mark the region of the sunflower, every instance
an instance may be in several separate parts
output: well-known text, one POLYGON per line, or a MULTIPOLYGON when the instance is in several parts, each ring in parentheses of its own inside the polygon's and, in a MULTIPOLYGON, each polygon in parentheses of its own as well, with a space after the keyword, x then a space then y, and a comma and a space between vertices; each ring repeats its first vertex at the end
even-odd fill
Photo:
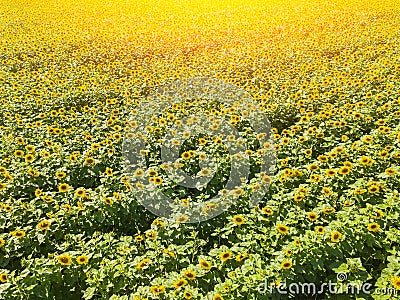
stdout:
POLYGON ((85 160, 85 164, 88 165, 94 165, 95 163, 95 159, 92 157, 87 157, 85 160))
POLYGON ((78 201, 77 204, 78 209, 80 210, 84 210, 85 208, 82 202, 78 201))
POLYGON ((110 205, 114 202, 113 201, 112 199, 108 197, 104 197, 103 199, 106 204, 110 205))
POLYGON ((317 233, 322 234, 326 231, 325 230, 323 226, 318 226, 316 229, 317 233))
POLYGON ((14 156, 18 157, 22 157, 24 154, 25 153, 21 150, 18 150, 14 151, 14 156))
POLYGON ((150 291, 156 295, 157 295, 161 294, 165 292, 165 288, 164 285, 160 285, 162 286, 152 286, 150 289, 150 291))
POLYGON ((330 214, 335 212, 335 208, 333 207, 326 207, 328 208, 324 208, 322 212, 325 214, 330 214))
POLYGON ((67 183, 63 183, 59 185, 58 188, 59 192, 66 192, 68 191, 70 187, 69 186, 67 183))
POLYGON ((328 161, 328 157, 324 155, 320 155, 316 158, 320 161, 323 162, 327 162, 328 161))
POLYGON ((112 169, 107 167, 105 173, 107 176, 112 176, 113 174, 113 170, 112 169))
POLYGON ((289 144, 290 140, 290 139, 285 137, 285 138, 282 139, 282 144, 285 145, 289 144))
POLYGON ((332 177, 336 175, 336 171, 333 169, 327 169, 329 170, 325 170, 325 172, 327 176, 332 177))
POLYGON ((318 165, 314 164, 310 164, 312 165, 309 165, 308 169, 311 171, 315 171, 319 169, 318 165))
POLYGON ((244 220, 243 216, 239 215, 235 215, 233 218, 234 223, 237 225, 241 225, 245 223, 245 218, 244 220))
POLYGON ((272 214, 273 216, 273 210, 271 208, 267 207, 263 207, 262 210, 262 212, 266 214, 271 216, 272 214))
POLYGON ((392 176, 396 174, 397 173, 395 169, 391 168, 387 168, 385 171, 386 174, 390 176, 392 176))
POLYGON ((200 176, 206 177, 210 175, 211 173, 211 171, 209 169, 205 168, 203 169, 199 172, 200 176))
POLYGON ((362 156, 359 160, 359 162, 363 165, 367 165, 370 160, 368 157, 364 156, 362 156))
POLYGON ((50 228, 51 223, 47 220, 42 220, 44 221, 39 222, 37 226, 40 230, 48 230, 46 229, 50 228))
POLYGON ((71 205, 67 204, 64 204, 64 208, 65 208, 67 212, 70 212, 72 209, 71 205))
POLYGON ((171 144, 175 146, 181 145, 179 144, 181 143, 179 139, 172 139, 171 144))
POLYGON ((261 182, 264 184, 270 184, 272 181, 271 177, 267 175, 263 175, 261 178, 261 182))
POLYGON ((185 299, 191 299, 193 296, 191 292, 187 291, 185 291, 183 295, 185 299))
POLYGON ((366 189, 355 189, 353 192, 354 194, 359 195, 364 194, 366 191, 366 189))
POLYGON ((181 155, 182 159, 187 160, 191 158, 191 156, 189 152, 187 150, 185 153, 184 151, 181 155))
POLYGON ((144 239, 145 238, 141 235, 137 235, 136 237, 135 235, 135 240, 139 242, 143 241, 144 239))
POLYGON ((292 266, 292 262, 288 260, 286 260, 281 263, 281 268, 285 270, 289 270, 292 266))
POLYGON ((239 197, 242 195, 243 195, 244 191, 242 190, 244 189, 238 188, 235 189, 231 191, 233 192, 231 192, 234 196, 239 197))
POLYGON ((66 254, 63 254, 58 257, 58 261, 61 265, 66 266, 67 266, 71 265, 72 261, 72 260, 70 256, 66 254))
POLYGON ((75 194, 77 197, 84 198, 86 194, 86 192, 84 188, 78 188, 75 192, 75 194))
POLYGON ((308 139, 306 137, 302 136, 303 137, 299 137, 298 140, 299 143, 303 143, 308 139))
POLYGON ((400 290, 400 277, 396 277, 392 280, 392 284, 394 287, 395 288, 398 290, 400 290))
POLYGON ((179 216, 176 220, 177 223, 182 224, 180 223, 185 223, 188 219, 189 218, 185 215, 181 215, 183 216, 179 216))
POLYGON ((337 231, 333 231, 331 234, 331 241, 335 243, 339 242, 339 241, 341 237, 341 233, 337 231))
POLYGON ((339 174, 344 175, 346 175, 350 173, 351 169, 349 167, 345 166, 341 167, 339 170, 339 174))
POLYGON ((184 286, 188 283, 186 279, 177 279, 179 280, 175 281, 173 285, 175 289, 179 289, 184 286))
POLYGON ((164 227, 165 226, 164 222, 163 222, 160 220, 156 219, 151 223, 159 227, 164 227))
POLYGON ((207 144, 207 140, 204 138, 199 138, 198 140, 200 145, 204 146, 205 145, 207 144))
POLYGON ((59 179, 61 179, 65 177, 66 177, 66 173, 64 172, 56 172, 55 177, 59 179))
POLYGON ((162 251, 164 255, 165 254, 166 254, 170 256, 171 257, 175 257, 175 253, 171 251, 167 250, 169 249, 165 249, 162 251))
POLYGON ((7 273, 3 273, 1 274, 0 275, 0 282, 5 283, 8 281, 8 275, 7 273))
POLYGON ((378 223, 374 222, 369 224, 368 223, 367 229, 368 227, 368 231, 375 232, 379 230, 380 226, 378 223))
POLYGON ((334 158, 338 156, 338 153, 334 152, 330 152, 332 153, 329 153, 329 157, 334 158))
POLYGON ((22 137, 18 137, 14 140, 20 145, 24 144, 25 141, 24 140, 22 137))
POLYGON ((220 256, 220 260, 224 262, 230 259, 231 259, 232 255, 233 254, 229 251, 225 251, 221 253, 220 256))
POLYGON ((343 163, 343 165, 349 168, 352 168, 353 164, 351 162, 347 161, 343 163))
POLYGON ((289 231, 289 227, 287 226, 283 226, 285 225, 278 224, 276 227, 276 228, 279 232, 279 233, 283 234, 287 234, 289 231))
POLYGON ((26 172, 31 176, 36 177, 40 176, 39 175, 39 173, 35 170, 31 168, 26 172))
POLYGON ((293 251, 291 249, 287 249, 286 251, 285 249, 285 253, 287 256, 291 256, 293 253, 293 251))
POLYGON ((136 177, 140 177, 144 175, 144 170, 142 169, 136 169, 134 173, 135 178, 136 177))
POLYGON ((2 238, 0 238, 0 247, 4 246, 5 244, 5 240, 2 238))
POLYGON ((351 206, 351 202, 347 200, 343 203, 344 208, 345 207, 347 207, 351 206))
POLYGON ((5 183, 1 183, 0 181, 0 191, 6 188, 7 186, 7 184, 5 183))
POLYGON ((371 216, 376 219, 380 219, 382 218, 384 214, 381 210, 377 210, 376 212, 375 210, 375 215, 371 216))
POLYGON ((153 169, 149 169, 147 173, 150 177, 154 177, 158 175, 158 172, 157 171, 153 169))
POLYGON ((211 269, 212 265, 211 263, 205 260, 201 259, 199 262, 200 265, 202 269, 208 270, 211 269))
POLYGON ((297 202, 301 202, 304 198, 305 197, 304 194, 300 193, 298 195, 297 193, 294 197, 294 201, 297 202))
POLYGON ((320 175, 316 174, 312 174, 310 177, 310 180, 315 183, 316 183, 320 182, 321 178, 320 175))
POLYGON ((214 295, 212 299, 215 300, 223 300, 223 297, 219 294, 215 294, 217 295, 214 295))
POLYGON ((330 188, 324 187, 323 186, 322 191, 325 196, 329 196, 332 195, 332 192, 330 188))
POLYGON ((83 255, 78 256, 76 259, 77 263, 81 265, 83 264, 87 264, 89 259, 88 256, 87 256, 83 254, 83 255))
POLYGON ((316 221, 318 217, 318 215, 312 212, 311 212, 307 214, 308 219, 312 221, 316 221))
POLYGON ((235 259, 237 262, 242 262, 244 259, 248 257, 248 254, 246 253, 241 253, 237 255, 235 259))
POLYGON ((380 191, 380 187, 377 185, 372 185, 368 188, 368 192, 372 194, 377 193, 380 191))
POLYGON ((24 231, 20 230, 15 231, 11 232, 11 236, 12 235, 18 238, 22 238, 26 236, 24 235, 26 235, 24 231))
POLYGON ((44 195, 46 196, 42 196, 41 199, 46 202, 49 203, 53 202, 54 200, 52 197, 47 195, 48 196, 44 195))
POLYGON ((29 163, 33 162, 34 158, 34 155, 30 154, 27 154, 25 157, 25 162, 29 163))
POLYGON ((154 240, 157 236, 157 232, 153 231, 148 231, 148 233, 147 231, 145 235, 146 237, 146 238, 154 240))
POLYGON ((121 139, 122 135, 118 133, 115 133, 114 132, 113 137, 116 141, 119 141, 121 139))
POLYGON ((152 177, 150 178, 150 182, 154 183, 156 185, 160 185, 163 181, 161 177, 157 176, 156 177, 152 177))
POLYGON ((196 278, 197 274, 193 271, 189 270, 185 270, 183 273, 183 275, 186 279, 190 280, 194 280, 196 278))

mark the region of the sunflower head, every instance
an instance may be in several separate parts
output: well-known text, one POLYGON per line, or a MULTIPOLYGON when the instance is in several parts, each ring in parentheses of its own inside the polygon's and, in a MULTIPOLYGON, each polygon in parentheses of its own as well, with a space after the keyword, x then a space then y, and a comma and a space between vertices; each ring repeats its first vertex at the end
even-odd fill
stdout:
POLYGON ((70 256, 66 254, 63 254, 58 257, 58 261, 61 265, 65 266, 69 266, 72 262, 72 260, 70 256))
POLYGON ((281 263, 281 268, 285 270, 289 270, 292 266, 292 262, 288 260, 286 260, 281 263))

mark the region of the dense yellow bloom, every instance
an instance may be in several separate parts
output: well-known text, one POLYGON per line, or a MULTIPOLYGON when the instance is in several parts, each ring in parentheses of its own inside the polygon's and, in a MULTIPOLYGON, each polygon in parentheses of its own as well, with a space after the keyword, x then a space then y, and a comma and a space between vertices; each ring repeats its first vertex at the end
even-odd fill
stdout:
MULTIPOLYGON (((256 247, 249 247, 248 242, 264 242, 264 252, 278 254, 270 258, 271 278, 277 280, 300 270, 293 267, 304 248, 312 258, 316 248, 306 246, 310 241, 325 242, 341 251, 345 261, 351 248, 355 258, 363 255, 355 245, 373 237, 372 251, 384 253, 382 241, 395 238, 398 199, 400 87, 398 1, 338 1, 272 1, 208 0, 178 1, 115 1, 111 4, 100 1, 15 1, 0 6, 0 104, 0 130, 2 155, 0 159, 0 224, 5 224, 0 239, 0 255, 6 254, 0 277, 3 298, 13 298, 14 291, 23 290, 29 299, 37 289, 25 290, 18 278, 27 267, 14 262, 37 259, 45 275, 49 270, 51 253, 41 252, 33 245, 44 236, 54 249, 65 249, 70 254, 56 255, 53 262, 59 266, 74 266, 63 275, 68 282, 68 273, 84 271, 102 255, 104 261, 85 275, 92 288, 101 291, 100 283, 116 281, 116 275, 135 277, 135 299, 158 298, 211 299, 236 298, 230 291, 241 291, 246 285, 237 267, 252 264, 252 276, 259 277, 265 272, 252 262, 263 252, 256 247), (197 189, 180 185, 176 177, 183 174, 206 183, 197 189), (171 209, 173 221, 139 207, 140 201, 162 211, 171 209), (194 84, 186 91, 183 87, 186 80, 201 77, 200 94, 193 97, 188 93, 197 89, 194 84), (272 124, 271 132, 253 125, 266 115, 272 124), (188 224, 196 210, 202 216, 214 218, 204 223, 188 224), (261 202, 250 209, 246 207, 252 197, 261 202), (228 218, 212 216, 227 209, 228 218), (122 266, 124 260, 135 260, 131 271, 129 263, 122 266), (161 194, 174 200, 168 202, 160 198, 161 194), (132 169, 124 169, 125 157, 132 169), (65 246, 58 235, 66 234, 65 246), (220 96, 217 90, 227 84, 220 96), (277 170, 268 170, 270 162, 277 170), (234 93, 236 86, 243 94, 234 93)), ((400 289, 398 274, 381 275, 388 262, 380 258, 381 266, 371 276, 400 289)), ((237 297, 258 298, 253 290, 247 289, 246 295, 237 297)), ((83 286, 75 282, 70 289, 79 294, 83 286)), ((331 266, 330 257, 322 257, 322 266, 331 266)), ((310 261, 304 260, 301 269, 310 270, 310 261)), ((49 285, 46 275, 40 284, 49 285)))

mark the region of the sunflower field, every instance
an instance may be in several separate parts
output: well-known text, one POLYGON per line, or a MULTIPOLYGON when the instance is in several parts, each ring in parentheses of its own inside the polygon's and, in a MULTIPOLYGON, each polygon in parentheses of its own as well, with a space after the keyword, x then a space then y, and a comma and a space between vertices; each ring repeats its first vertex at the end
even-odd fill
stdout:
POLYGON ((115 300, 174 299, 400 299, 400 6, 398 0, 148 0, 144 1, 122 0, 0 0, 0 299, 111 299, 115 300), (300 283, 314 283, 318 290, 295 290, 300 283), (364 287, 349 292, 342 284, 364 287), (266 129, 260 133, 254 129, 254 123, 266 129), (233 171, 238 180, 229 179, 233 171))

